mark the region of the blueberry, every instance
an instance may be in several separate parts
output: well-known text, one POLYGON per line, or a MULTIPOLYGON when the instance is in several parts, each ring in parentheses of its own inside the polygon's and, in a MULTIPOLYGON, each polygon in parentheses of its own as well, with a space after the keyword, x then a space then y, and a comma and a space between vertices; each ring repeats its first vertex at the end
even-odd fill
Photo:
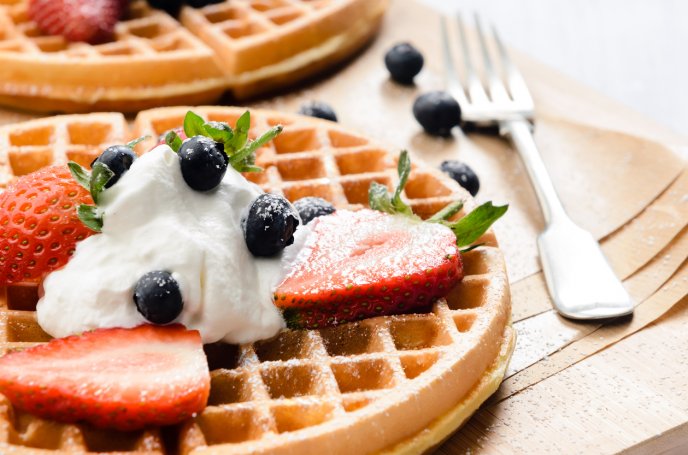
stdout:
POLYGON ((181 166, 182 175, 187 184, 194 190, 202 192, 209 191, 217 187, 221 182, 226 172, 229 160, 223 145, 203 136, 195 136, 183 142, 179 150, 179 155, 181 166))
POLYGON ((297 113, 304 115, 337 122, 337 118, 336 114, 331 106, 323 102, 317 101, 311 101, 302 105, 297 113))
POLYGON ((297 210, 302 221, 306 225, 315 218, 333 213, 334 213, 336 209, 330 202, 318 197, 304 197, 294 202, 294 208, 297 210))
POLYGON ((140 278, 136 284, 134 290, 134 301, 138 310, 144 317, 148 321, 155 324, 166 324, 171 322, 178 317, 182 310, 183 306, 183 302, 182 297, 178 283, 172 276, 170 272, 164 271, 153 271, 147 273, 140 278))
POLYGON ((298 214, 288 200, 281 196, 268 193, 264 193, 254 200, 249 209, 246 219, 242 220, 245 240, 249 251, 255 256, 269 257, 278 253, 286 247, 294 242, 293 235, 299 223, 298 214))
POLYGON ((419 96, 415 101, 413 107, 413 113, 416 119, 429 134, 441 136, 450 136, 452 128, 459 125, 461 121, 461 110, 459 105, 455 99, 446 92, 438 91, 434 91, 419 96))
POLYGON ((177 16, 183 4, 185 3, 184 0, 148 0, 149 5, 154 8, 163 10, 169 14, 173 16, 177 16))
POLYGON ((473 196, 474 196, 479 192, 480 184, 478 177, 471 167, 462 162, 454 160, 449 160, 441 162, 441 170, 448 174, 451 178, 455 180, 473 196))
POLYGON ((413 79, 422 69, 424 62, 422 54, 409 43, 399 43, 394 46, 385 54, 384 61, 392 79, 400 83, 409 85, 413 83, 413 79))
POLYGON ((106 183, 105 187, 108 188, 114 185, 120 178, 131 166, 137 157, 131 148, 123 145, 115 145, 104 150, 102 154, 91 163, 91 168, 97 163, 105 164, 114 174, 112 178, 106 183))

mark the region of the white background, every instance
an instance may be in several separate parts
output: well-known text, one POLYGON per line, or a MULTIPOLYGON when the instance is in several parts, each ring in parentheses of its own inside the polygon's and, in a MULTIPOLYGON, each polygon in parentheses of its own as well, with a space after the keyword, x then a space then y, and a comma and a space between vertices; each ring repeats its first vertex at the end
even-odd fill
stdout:
POLYGON ((509 45, 622 102, 683 134, 688 136, 688 0, 421 0, 444 11, 460 11, 466 15, 478 12, 486 20, 495 24, 503 38, 509 45))

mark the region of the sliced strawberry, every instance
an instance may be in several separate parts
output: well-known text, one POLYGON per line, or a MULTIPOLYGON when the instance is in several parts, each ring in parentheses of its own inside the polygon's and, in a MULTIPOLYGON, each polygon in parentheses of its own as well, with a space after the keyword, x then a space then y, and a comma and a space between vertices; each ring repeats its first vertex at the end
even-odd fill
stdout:
POLYGON ((0 285, 26 281, 38 281, 47 273, 63 266, 72 254, 77 242, 93 234, 78 218, 76 210, 79 204, 93 204, 92 198, 89 193, 74 180, 66 165, 45 168, 19 178, 0 196, 0 285))
POLYGON ((284 281, 279 285, 275 294, 275 302, 284 312, 288 325, 294 328, 317 328, 374 316, 404 313, 428 306, 436 299, 447 295, 450 290, 463 276, 462 264, 454 233, 444 226, 399 215, 391 215, 366 209, 354 212, 342 210, 319 219, 307 243, 307 255, 300 258, 284 281))
POLYGON ((18 352, 9 353, 0 359, 0 390, 16 408, 44 418, 67 423, 85 421, 97 427, 130 430, 179 423, 205 408, 209 393, 210 376, 199 333, 195 331, 187 331, 182 325, 164 326, 143 325, 132 329, 99 329, 82 335, 52 340, 46 344, 18 352))
POLYGON ((95 44, 112 39, 115 26, 128 5, 122 0, 30 0, 28 12, 31 19, 36 22, 40 30, 47 34, 54 35, 60 35, 69 41, 82 41, 95 44))

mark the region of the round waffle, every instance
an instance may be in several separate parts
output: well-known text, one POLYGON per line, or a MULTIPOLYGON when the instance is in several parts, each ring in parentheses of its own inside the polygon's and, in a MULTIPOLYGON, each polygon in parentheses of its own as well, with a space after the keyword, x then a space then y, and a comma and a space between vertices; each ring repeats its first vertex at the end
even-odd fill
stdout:
POLYGON ((114 41, 103 44, 70 43, 60 36, 44 36, 27 15, 28 0, 1 0, 0 5, 0 104, 34 111, 79 112, 102 110, 133 112, 156 106, 215 102, 228 88, 239 99, 288 85, 324 69, 349 56, 365 44, 377 30, 388 0, 230 0, 198 9, 184 7, 178 21, 162 11, 150 8, 145 0, 132 0, 129 18, 117 24, 114 41))
MULTIPOLYGON (((510 327, 510 297, 503 259, 492 232, 479 239, 483 246, 464 255, 465 278, 446 299, 438 301, 429 313, 381 317, 319 330, 283 331, 272 339, 242 346, 215 344, 206 346, 212 382, 208 406, 195 418, 175 427, 126 433, 95 430, 87 426, 58 424, 13 411, 6 401, 0 409, 0 449, 30 454, 36 447, 59 453, 86 452, 202 453, 219 454, 242 453, 368 453, 373 452, 418 453, 436 445, 458 427, 499 385, 513 348, 513 333, 510 327)), ((336 124, 306 117, 256 110, 252 113, 252 136, 271 125, 284 124, 283 134, 258 152, 258 161, 266 171, 249 177, 266 190, 281 193, 292 200, 307 196, 325 197, 341 209, 365 206, 369 184, 374 181, 393 186, 397 179, 394 153, 336 124)), ((106 144, 149 133, 153 137, 138 147, 146 151, 164 131, 180 125, 188 108, 163 108, 142 112, 136 120, 133 134, 128 134, 120 114, 94 114, 56 117, 0 128, 0 162, 9 173, 35 149, 54 149, 57 162, 65 160, 74 144, 82 154, 96 153, 106 144), (93 125, 101 128, 101 133, 75 143, 70 131, 89 131, 93 125)), ((36 288, 29 286, 13 286, 3 290, 5 295, 0 310, 0 345, 5 352, 30 346, 49 339, 35 321, 36 288)), ((416 212, 425 218, 457 198, 466 199, 468 211, 475 206, 469 195, 450 179, 416 161, 404 195, 416 212)), ((192 109, 209 120, 235 122, 242 108, 201 107, 192 109)))

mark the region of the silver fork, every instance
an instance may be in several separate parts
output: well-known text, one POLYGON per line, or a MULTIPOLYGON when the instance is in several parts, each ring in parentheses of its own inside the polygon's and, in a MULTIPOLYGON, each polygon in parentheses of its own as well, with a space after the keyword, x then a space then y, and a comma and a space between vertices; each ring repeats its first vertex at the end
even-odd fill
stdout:
POLYGON ((487 91, 484 86, 473 63, 466 31, 461 16, 457 15, 458 34, 465 74, 465 88, 456 71, 448 29, 450 19, 444 16, 441 26, 446 70, 449 91, 459 102, 464 120, 484 126, 498 126, 500 135, 509 138, 520 155, 531 181, 544 216, 546 227, 537 240, 541 263, 548 289, 557 310, 564 316, 575 319, 598 319, 622 316, 632 313, 634 305, 630 297, 608 263, 597 242, 590 233, 576 225, 566 213, 538 151, 532 133, 533 129, 534 103, 524 80, 510 58, 494 27, 491 32, 497 49, 495 53, 504 73, 505 85, 493 62, 493 57, 480 18, 475 15, 475 23, 484 72, 487 79, 487 91))

